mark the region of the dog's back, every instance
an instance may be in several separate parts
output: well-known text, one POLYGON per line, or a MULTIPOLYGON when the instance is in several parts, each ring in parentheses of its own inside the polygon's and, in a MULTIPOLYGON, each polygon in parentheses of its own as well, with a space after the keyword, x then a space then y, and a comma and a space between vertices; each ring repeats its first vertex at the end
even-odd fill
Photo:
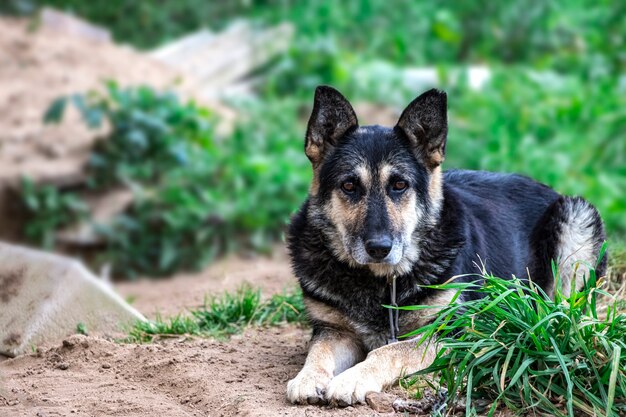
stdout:
MULTIPOLYGON (((456 204, 460 205, 463 215, 463 220, 460 224, 466 241, 472 243, 465 246, 464 256, 458 256, 455 268, 451 271, 452 275, 474 273, 480 272, 475 265, 478 254, 481 263, 479 267, 498 277, 507 278, 513 275, 522 278, 527 276, 530 257, 529 237, 534 227, 545 211, 560 196, 554 190, 529 178, 515 174, 507 174, 478 171, 452 170, 444 173, 444 194, 447 199, 454 199, 456 204)), ((445 210, 441 216, 447 216, 445 210)))

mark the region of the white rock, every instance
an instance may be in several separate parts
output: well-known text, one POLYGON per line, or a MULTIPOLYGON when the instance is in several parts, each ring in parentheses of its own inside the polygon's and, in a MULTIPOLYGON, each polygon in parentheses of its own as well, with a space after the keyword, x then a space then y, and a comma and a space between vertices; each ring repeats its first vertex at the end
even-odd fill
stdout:
POLYGON ((83 264, 70 258, 0 242, 0 353, 9 356, 16 356, 30 351, 44 342, 57 342, 75 332, 79 323, 83 324, 89 332, 120 332, 124 326, 139 320, 146 320, 143 315, 129 305, 104 282, 100 280, 85 268, 83 264))

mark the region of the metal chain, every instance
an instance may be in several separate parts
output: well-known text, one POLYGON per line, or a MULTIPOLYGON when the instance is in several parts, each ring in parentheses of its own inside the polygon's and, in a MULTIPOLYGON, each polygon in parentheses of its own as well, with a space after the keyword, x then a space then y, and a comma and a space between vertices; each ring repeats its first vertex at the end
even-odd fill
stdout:
MULTIPOLYGON (((389 313, 389 321, 390 331, 389 338, 386 344, 394 343, 398 341, 397 337, 399 332, 399 310, 395 308, 388 309, 389 313)), ((395 273, 388 281, 390 289, 390 306, 394 307, 398 307, 396 300, 396 280, 397 276, 395 273)))

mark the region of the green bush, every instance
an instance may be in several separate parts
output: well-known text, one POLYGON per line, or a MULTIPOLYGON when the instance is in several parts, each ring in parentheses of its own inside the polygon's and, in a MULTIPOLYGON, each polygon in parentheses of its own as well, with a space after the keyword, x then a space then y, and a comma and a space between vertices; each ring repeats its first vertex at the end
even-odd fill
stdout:
POLYGON ((85 217, 88 211, 87 207, 76 194, 69 192, 62 192, 57 188, 51 185, 37 185, 27 178, 23 178, 21 185, 21 201, 26 217, 26 222, 24 232, 25 236, 45 248, 50 249, 54 247, 55 241, 55 231, 71 224, 85 217))
POLYGON ((105 121, 110 132, 98 142, 92 152, 87 168, 94 187, 100 187, 126 181, 156 182, 169 170, 188 165, 190 161, 214 146, 213 120, 209 111, 192 103, 181 103, 176 95, 170 92, 159 93, 146 86, 121 90, 113 81, 106 84, 106 94, 93 92, 86 95, 77 94, 69 97, 60 97, 51 105, 43 119, 48 123, 57 123, 63 116, 64 110, 68 102, 75 104, 87 125, 97 130, 105 121))
MULTIPOLYGON (((130 276, 140 274, 167 275, 179 270, 200 268, 216 255, 236 248, 247 247, 262 249, 280 237, 289 216, 299 205, 306 194, 310 178, 310 166, 302 151, 302 126, 298 124, 298 102, 287 100, 267 108, 260 102, 239 103, 249 117, 239 121, 233 133, 223 139, 216 136, 212 116, 207 110, 192 103, 181 104, 172 93, 158 93, 148 87, 121 89, 110 83, 105 94, 76 95, 57 99, 50 107, 44 118, 49 122, 60 121, 67 102, 75 103, 88 126, 97 127, 105 122, 110 129, 94 148, 87 169, 91 189, 98 190, 116 185, 126 185, 134 190, 135 198, 130 208, 107 225, 96 225, 96 231, 104 237, 107 245, 103 260, 112 263, 116 274, 130 276)), ((46 233, 51 236, 57 228, 67 224, 45 222, 46 233)))
POLYGON ((310 178, 310 168, 306 159, 302 154, 299 126, 294 124, 296 108, 290 105, 275 107, 269 112, 257 103, 247 111, 254 116, 248 121, 242 121, 231 136, 210 144, 194 157, 186 167, 167 171, 158 183, 138 188, 137 196, 130 210, 117 218, 112 226, 99 228, 110 243, 106 258, 114 263, 116 272, 128 275, 143 273, 154 275, 167 275, 181 269, 196 269, 204 265, 216 255, 238 248, 266 249, 270 243, 280 237, 288 218, 305 196, 310 178))

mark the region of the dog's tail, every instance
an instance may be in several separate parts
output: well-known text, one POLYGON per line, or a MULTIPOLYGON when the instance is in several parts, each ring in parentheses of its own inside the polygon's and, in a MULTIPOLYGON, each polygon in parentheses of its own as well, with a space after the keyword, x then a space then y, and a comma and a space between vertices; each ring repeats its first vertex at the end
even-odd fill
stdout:
POLYGON ((537 283, 549 294, 553 294, 554 280, 552 269, 552 260, 558 264, 559 275, 562 283, 562 292, 565 296, 569 296, 574 278, 577 289, 582 287, 584 277, 589 277, 589 268, 595 268, 597 277, 603 276, 606 272, 607 256, 606 252, 602 259, 598 260, 599 253, 606 237, 601 217, 595 207, 581 197, 575 197, 561 196, 548 207, 533 229, 530 242, 531 246, 532 266, 530 270, 532 280, 537 283))

